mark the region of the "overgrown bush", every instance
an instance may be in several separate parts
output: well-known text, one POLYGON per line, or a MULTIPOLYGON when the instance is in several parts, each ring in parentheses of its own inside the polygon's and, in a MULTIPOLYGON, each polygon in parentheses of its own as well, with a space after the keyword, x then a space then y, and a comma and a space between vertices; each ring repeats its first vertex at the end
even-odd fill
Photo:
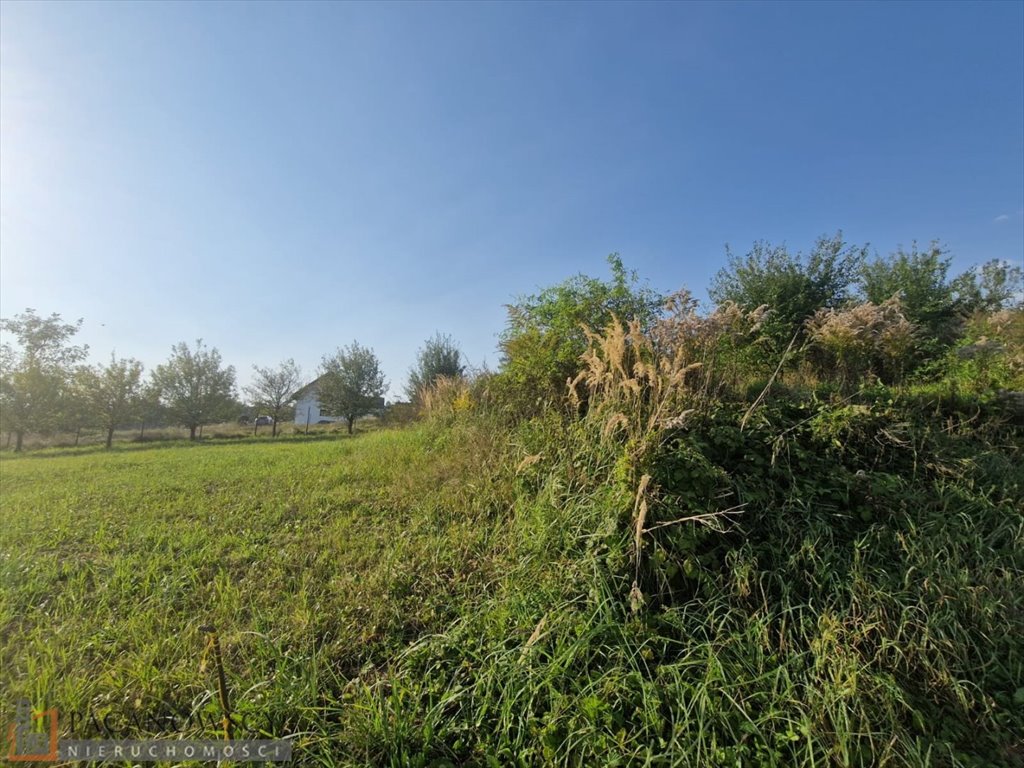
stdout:
POLYGON ((891 384, 902 379, 906 362, 916 342, 915 327, 904 316, 899 299, 894 296, 881 304, 867 302, 840 309, 821 309, 807 322, 808 334, 811 345, 811 358, 820 376, 825 379, 836 377, 843 390, 848 391, 855 388, 868 377, 877 377, 891 384))
POLYGON ((422 387, 419 392, 418 402, 422 413, 432 418, 450 417, 471 411, 474 407, 474 401, 471 392, 470 382, 462 376, 437 376, 430 385, 422 387))
MULTIPOLYGON (((650 324, 616 320, 586 334, 588 344, 568 392, 575 409, 548 408, 529 418, 495 422, 491 408, 454 408, 465 391, 451 389, 434 411, 448 428, 485 423, 505 439, 508 453, 492 453, 487 486, 474 481, 472 503, 504 521, 506 570, 481 609, 411 646, 386 673, 355 688, 342 718, 364 762, 398 765, 536 765, 1019 766, 1024 752, 1024 610, 1019 583, 1024 567, 1024 481, 1021 430, 989 410, 956 422, 918 400, 912 388, 865 383, 864 365, 889 378, 910 328, 894 303, 822 315, 817 344, 850 344, 841 358, 846 392, 828 396, 778 385, 779 358, 762 348, 764 309, 727 305, 704 317, 684 294, 664 318, 650 324)), ((976 332, 991 339, 1005 327, 1001 318, 988 318, 976 332)))
POLYGON ((407 396, 412 403, 418 402, 422 390, 432 385, 439 377, 458 378, 464 375, 466 368, 462 361, 462 352, 450 335, 438 333, 425 342, 424 346, 418 350, 416 365, 410 370, 405 390, 407 396))
POLYGON ((508 306, 508 322, 501 336, 502 368, 489 384, 491 393, 507 411, 517 416, 536 415, 547 405, 558 407, 565 401, 566 383, 580 371, 579 359, 587 347, 586 328, 602 328, 615 316, 626 320, 635 319, 646 328, 658 314, 663 298, 651 289, 641 285, 635 273, 627 271, 617 253, 608 257, 612 277, 606 281, 579 275, 508 306))
POLYGON ((805 321, 821 308, 840 307, 848 297, 850 289, 865 257, 866 249, 845 244, 841 232, 831 237, 820 237, 809 253, 791 254, 785 246, 773 246, 764 242, 756 242, 751 251, 741 257, 727 252, 728 264, 716 274, 709 291, 710 297, 720 304, 732 302, 749 311, 764 305, 772 311, 763 332, 778 353, 784 350, 792 338, 802 336, 805 321))

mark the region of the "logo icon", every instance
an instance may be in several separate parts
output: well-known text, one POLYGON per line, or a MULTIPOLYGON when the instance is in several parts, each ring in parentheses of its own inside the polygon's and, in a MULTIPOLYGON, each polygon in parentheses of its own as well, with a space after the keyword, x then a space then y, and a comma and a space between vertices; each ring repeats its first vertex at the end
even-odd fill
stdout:
POLYGON ((8 753, 6 759, 13 762, 24 761, 58 761, 58 710, 53 708, 36 713, 32 709, 30 702, 24 699, 17 702, 15 721, 9 724, 7 730, 8 753), (42 726, 42 730, 37 729, 37 723, 42 726))

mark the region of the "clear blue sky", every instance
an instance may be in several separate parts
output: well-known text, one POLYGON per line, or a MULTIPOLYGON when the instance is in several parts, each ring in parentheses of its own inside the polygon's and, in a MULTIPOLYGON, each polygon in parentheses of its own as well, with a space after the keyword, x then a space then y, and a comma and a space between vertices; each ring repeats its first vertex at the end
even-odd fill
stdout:
POLYGON ((900 244, 938 239, 951 248, 958 269, 995 257, 1020 261, 1024 252, 1024 3, 562 4, 45 3, 4 1, 0 6, 0 313, 8 317, 28 307, 86 320, 81 337, 98 360, 115 350, 153 365, 164 360, 175 342, 203 337, 248 381, 250 366, 293 357, 312 375, 323 354, 355 339, 376 349, 397 395, 420 344, 436 330, 453 334, 472 362, 495 364, 505 302, 576 273, 606 274, 605 254, 616 251, 658 290, 689 286, 701 295, 724 259, 725 243, 742 253, 758 238, 806 249, 816 236, 842 229, 848 239, 887 254, 900 244))

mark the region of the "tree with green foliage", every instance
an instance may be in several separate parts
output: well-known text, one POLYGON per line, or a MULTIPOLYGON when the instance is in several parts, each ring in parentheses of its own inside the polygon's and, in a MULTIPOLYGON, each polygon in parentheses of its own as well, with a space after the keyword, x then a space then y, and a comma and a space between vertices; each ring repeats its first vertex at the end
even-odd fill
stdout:
POLYGON ((184 341, 173 347, 170 359, 152 372, 152 380, 159 392, 161 401, 174 421, 188 428, 190 432, 190 440, 196 440, 196 430, 206 424, 214 423, 230 417, 234 402, 235 371, 233 366, 223 367, 220 352, 215 348, 206 348, 200 338, 193 351, 184 341))
POLYGON ((745 256, 739 257, 727 249, 728 264, 715 275, 708 293, 717 303, 734 302, 748 311, 766 305, 771 313, 764 325, 764 334, 773 341, 776 348, 784 348, 792 338, 804 334, 804 323, 820 309, 837 308, 845 302, 866 254, 866 248, 847 245, 839 232, 831 237, 820 237, 809 253, 792 254, 783 246, 772 246, 765 242, 757 242, 745 256))
POLYGON ((1019 308, 1024 307, 1024 272, 1020 267, 1003 260, 993 259, 964 273, 956 279, 955 286, 966 307, 973 311, 992 312, 1015 307, 1019 308))
POLYGON ((292 400, 292 396, 302 384, 302 376, 300 368, 293 359, 288 359, 275 368, 253 366, 254 376, 253 383, 244 390, 256 408, 267 410, 272 417, 272 436, 276 437, 278 422, 287 404, 292 400))
POLYGON ((346 419, 349 435, 353 432, 354 421, 359 417, 373 412, 380 407, 380 402, 387 389, 387 384, 378 359, 372 349, 360 345, 357 340, 347 347, 338 349, 333 356, 324 356, 322 363, 322 374, 318 383, 321 407, 333 414, 341 415, 346 419))
POLYGON ((74 434, 74 445, 78 446, 83 428, 95 426, 98 422, 99 418, 92 405, 89 392, 91 369, 90 365, 80 365, 75 367, 68 382, 61 399, 59 416, 56 431, 69 432, 74 434))
POLYGON ((138 417, 142 395, 142 363, 132 358, 117 358, 113 353, 107 365, 84 368, 79 374, 90 415, 106 431, 105 447, 110 450, 115 429, 132 421, 138 417))
POLYGON ((137 418, 140 426, 139 439, 144 439, 146 425, 162 424, 166 414, 166 410, 160 399, 160 392, 155 383, 151 380, 143 383, 139 395, 137 418))
POLYGON ((21 451, 25 432, 48 432, 58 427, 62 419, 64 402, 71 384, 75 365, 86 356, 88 347, 71 345, 70 340, 81 328, 82 320, 65 324, 57 312, 44 319, 31 308, 11 319, 0 319, 0 331, 14 336, 16 347, 5 340, 0 345, 0 420, 3 430, 14 433, 16 440, 15 451, 21 451))
POLYGON ((502 356, 501 371, 495 380, 496 387, 506 404, 519 411, 531 411, 541 403, 559 401, 567 395, 567 382, 580 371, 580 357, 587 348, 586 329, 602 330, 615 318, 624 321, 636 319, 646 328, 658 317, 664 299, 662 295, 640 284, 636 272, 627 270, 618 254, 610 254, 607 259, 612 277, 606 281, 580 274, 536 294, 520 298, 513 304, 507 306, 508 320, 500 339, 502 356))
POLYGON ((462 354, 459 348, 449 335, 438 332, 428 340, 418 352, 416 366, 410 370, 409 377, 405 390, 410 401, 417 402, 422 389, 433 384, 439 377, 458 378, 464 375, 465 367, 462 362, 462 354))
POLYGON ((919 327, 923 350, 947 346, 955 340, 962 326, 963 319, 973 308, 972 303, 980 298, 972 275, 949 279, 952 260, 947 251, 936 242, 932 242, 926 250, 919 250, 915 241, 908 252, 901 247, 887 258, 879 258, 863 264, 860 277, 860 290, 865 299, 875 304, 881 304, 895 296, 899 298, 902 311, 906 318, 919 327))

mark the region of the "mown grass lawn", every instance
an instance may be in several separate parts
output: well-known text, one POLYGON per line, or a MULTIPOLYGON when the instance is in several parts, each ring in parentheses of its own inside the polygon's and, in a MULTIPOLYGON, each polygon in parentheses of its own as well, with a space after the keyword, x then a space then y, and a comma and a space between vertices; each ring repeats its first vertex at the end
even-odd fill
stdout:
POLYGON ((216 712, 214 671, 199 668, 204 649, 203 624, 212 623, 220 630, 235 707, 282 736, 307 731, 296 739, 297 754, 329 753, 330 725, 323 722, 323 706, 334 702, 349 676, 370 664, 380 664, 413 639, 448 622, 471 591, 479 593, 489 571, 482 560, 492 528, 468 524, 435 507, 432 492, 451 480, 424 459, 434 449, 425 431, 407 430, 343 437, 121 447, 111 451, 45 451, 0 461, 0 684, 6 716, 19 697, 66 712, 112 713, 116 723, 136 712, 163 710, 216 712))

